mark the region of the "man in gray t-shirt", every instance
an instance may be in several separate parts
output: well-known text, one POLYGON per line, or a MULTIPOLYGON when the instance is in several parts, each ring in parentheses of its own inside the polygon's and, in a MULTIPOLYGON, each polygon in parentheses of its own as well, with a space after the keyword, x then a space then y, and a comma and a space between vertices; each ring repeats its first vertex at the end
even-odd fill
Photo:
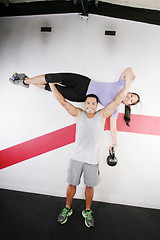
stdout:
POLYGON ((64 224, 67 220, 69 216, 73 214, 72 205, 72 201, 75 194, 77 185, 80 183, 80 179, 83 171, 84 173, 84 182, 86 186, 85 193, 86 202, 86 206, 81 215, 85 218, 85 222, 86 226, 90 228, 94 226, 94 220, 92 214, 92 210, 90 209, 94 193, 94 186, 98 184, 99 178, 98 158, 97 156, 99 141, 104 128, 105 119, 113 114, 116 108, 124 98, 127 92, 126 86, 123 88, 113 101, 113 102, 104 108, 96 112, 98 103, 98 98, 94 95, 90 95, 86 96, 85 107, 85 111, 72 105, 72 104, 65 100, 55 86, 56 83, 50 83, 51 89, 56 98, 59 102, 67 111, 70 115, 76 118, 76 137, 75 148, 73 152, 69 167, 67 179, 68 183, 67 193, 66 200, 66 205, 58 217, 58 223, 64 224))

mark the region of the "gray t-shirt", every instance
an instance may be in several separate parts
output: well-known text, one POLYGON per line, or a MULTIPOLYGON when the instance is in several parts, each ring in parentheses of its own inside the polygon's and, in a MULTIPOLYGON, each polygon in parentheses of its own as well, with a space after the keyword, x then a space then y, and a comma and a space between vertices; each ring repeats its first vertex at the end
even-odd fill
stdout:
POLYGON ((78 122, 76 125, 76 138, 74 151, 71 157, 72 159, 90 164, 98 164, 98 152, 100 144, 100 139, 104 130, 104 126, 103 123, 102 118, 99 112, 96 112, 95 116, 91 119, 87 118, 86 113, 85 111, 82 111, 78 120, 78 122))

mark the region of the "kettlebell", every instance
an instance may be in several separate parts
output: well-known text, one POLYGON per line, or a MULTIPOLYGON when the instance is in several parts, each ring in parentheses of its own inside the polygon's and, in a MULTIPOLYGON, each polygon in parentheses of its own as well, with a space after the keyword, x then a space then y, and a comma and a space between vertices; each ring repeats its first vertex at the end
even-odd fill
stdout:
POLYGON ((115 166, 116 165, 118 161, 116 157, 115 156, 115 152, 113 146, 111 150, 109 148, 109 156, 107 158, 107 164, 110 166, 115 166))

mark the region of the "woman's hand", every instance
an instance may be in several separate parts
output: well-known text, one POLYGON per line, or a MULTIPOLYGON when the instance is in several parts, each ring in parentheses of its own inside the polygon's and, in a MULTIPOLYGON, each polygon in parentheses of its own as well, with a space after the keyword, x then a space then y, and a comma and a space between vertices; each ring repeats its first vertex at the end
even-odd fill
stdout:
POLYGON ((109 150, 112 151, 112 147, 114 151, 116 151, 117 147, 117 145, 116 144, 112 144, 114 145, 110 146, 109 150))

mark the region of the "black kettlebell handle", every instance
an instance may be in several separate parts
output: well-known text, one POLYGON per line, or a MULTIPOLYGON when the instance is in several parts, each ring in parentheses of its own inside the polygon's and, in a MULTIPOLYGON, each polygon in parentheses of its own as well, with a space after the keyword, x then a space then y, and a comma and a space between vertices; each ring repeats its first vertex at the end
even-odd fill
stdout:
POLYGON ((112 147, 111 150, 109 148, 109 153, 113 160, 115 158, 115 154, 114 147, 112 147))

